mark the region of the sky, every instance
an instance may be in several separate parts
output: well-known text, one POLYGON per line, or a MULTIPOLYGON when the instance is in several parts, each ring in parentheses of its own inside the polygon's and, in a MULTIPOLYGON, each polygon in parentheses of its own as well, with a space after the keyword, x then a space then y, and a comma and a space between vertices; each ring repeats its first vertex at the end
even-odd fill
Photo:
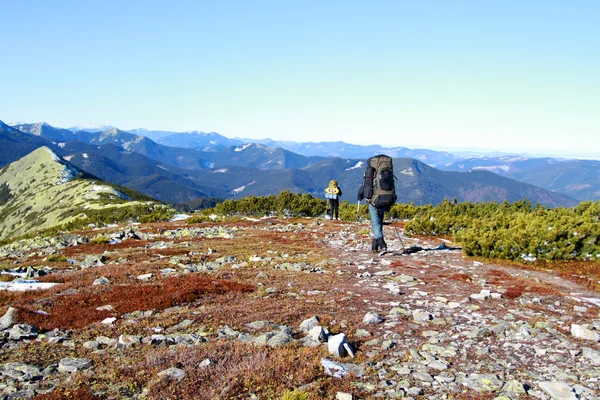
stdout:
POLYGON ((64 1, 1 0, 0 47, 4 56, 0 66, 0 121, 44 122, 64 128, 83 123, 106 124, 126 129, 215 131, 227 137, 260 138, 300 141, 335 141, 415 148, 470 150, 474 149, 587 158, 600 158, 600 1, 508 0, 285 1, 64 1))

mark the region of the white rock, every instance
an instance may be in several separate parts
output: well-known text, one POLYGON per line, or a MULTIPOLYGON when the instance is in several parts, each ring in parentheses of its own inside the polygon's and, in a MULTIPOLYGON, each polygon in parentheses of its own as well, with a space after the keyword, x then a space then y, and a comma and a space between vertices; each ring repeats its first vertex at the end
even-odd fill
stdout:
POLYGON ((354 356, 354 351, 348 353, 346 344, 348 344, 345 333, 340 333, 340 334, 329 337, 327 344, 329 353, 334 356, 339 357, 343 357, 347 354, 354 356))
POLYGON ((600 335, 595 331, 593 331, 576 324, 572 324, 571 327, 571 334, 575 337, 584 339, 589 340, 596 341, 596 342, 600 341, 600 335))
POLYGON ((307 336, 309 336, 313 341, 322 343, 327 342, 329 335, 329 334, 328 330, 320 326, 315 326, 309 331, 307 336))
POLYGON ((101 321, 102 324, 105 324, 110 325, 118 319, 114 317, 108 317, 101 321))
POLYGON ((545 382, 540 382, 539 386, 553 399, 558 400, 576 400, 577 398, 575 393, 570 386, 563 382, 553 382, 547 381, 545 382))
POLYGON ((363 317, 363 323, 368 324, 378 324, 384 321, 383 317, 375 313, 369 312, 363 317))
POLYGON ((422 322, 431 320, 433 318, 431 314, 427 312, 418 310, 413 310, 413 320, 417 322, 422 322))
POLYGON ((146 273, 148 274, 143 274, 138 276, 137 279, 140 280, 147 280, 151 279, 154 275, 153 273, 146 273))
POLYGON ((177 368, 174 367, 161 371, 157 374, 160 377, 164 379, 170 380, 179 381, 183 380, 186 376, 186 372, 184 370, 177 368))

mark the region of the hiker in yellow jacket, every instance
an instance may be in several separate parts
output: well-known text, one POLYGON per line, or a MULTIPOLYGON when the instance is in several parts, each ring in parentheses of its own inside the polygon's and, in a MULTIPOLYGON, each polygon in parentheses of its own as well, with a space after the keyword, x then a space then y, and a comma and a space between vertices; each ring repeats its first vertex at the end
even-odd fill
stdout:
POLYGON ((341 197, 342 193, 341 189, 340 189, 336 180, 331 180, 328 187, 325 190, 325 196, 329 202, 329 213, 330 219, 338 219, 339 199, 341 197))

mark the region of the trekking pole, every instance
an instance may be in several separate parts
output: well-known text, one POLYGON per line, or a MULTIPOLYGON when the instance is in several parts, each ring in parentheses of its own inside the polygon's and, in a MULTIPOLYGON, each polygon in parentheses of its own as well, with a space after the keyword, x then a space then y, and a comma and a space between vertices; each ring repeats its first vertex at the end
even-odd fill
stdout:
MULTIPOLYGON (((395 231, 397 236, 399 239, 401 243, 402 249, 405 250, 405 246, 403 242, 402 238, 397 229, 395 225, 392 225, 395 231)), ((390 214, 390 221, 392 217, 391 214, 391 213, 387 212, 390 214)))

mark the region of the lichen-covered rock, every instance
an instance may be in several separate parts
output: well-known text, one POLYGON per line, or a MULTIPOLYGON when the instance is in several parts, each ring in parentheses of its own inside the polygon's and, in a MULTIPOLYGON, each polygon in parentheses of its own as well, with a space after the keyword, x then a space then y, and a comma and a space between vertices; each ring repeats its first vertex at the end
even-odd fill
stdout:
POLYGON ((462 382, 462 384, 467 387, 478 392, 494 392, 502 388, 504 382, 498 378, 498 376, 491 374, 472 374, 466 378, 462 382))

